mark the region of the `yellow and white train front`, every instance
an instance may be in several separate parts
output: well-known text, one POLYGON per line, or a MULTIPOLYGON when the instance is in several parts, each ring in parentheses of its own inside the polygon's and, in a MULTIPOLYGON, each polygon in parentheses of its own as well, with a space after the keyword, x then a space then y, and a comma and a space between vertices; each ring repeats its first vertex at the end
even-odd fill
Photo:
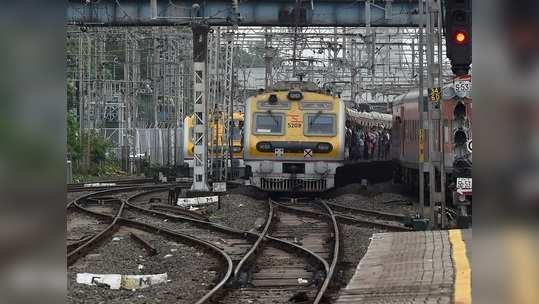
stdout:
POLYGON ((246 167, 250 168, 251 174, 250 178, 251 184, 265 191, 280 191, 319 192, 334 187, 336 169, 344 164, 345 110, 344 105, 339 99, 329 95, 316 92, 286 91, 265 93, 249 98, 246 104, 244 132, 246 134, 244 146, 244 159, 246 167))
MULTIPOLYGON (((232 139, 232 144, 234 167, 238 172, 235 172, 234 175, 242 176, 244 165, 243 160, 242 131, 242 127, 244 119, 243 113, 239 112, 233 112, 233 127, 231 131, 232 139)), ((224 141, 224 118, 221 114, 217 121, 210 119, 211 123, 211 128, 208 129, 208 144, 209 156, 215 159, 220 160, 223 156, 222 152, 226 144, 224 141)), ((183 148, 184 162, 188 164, 189 168, 193 168, 194 164, 193 154, 194 150, 193 137, 193 123, 196 116, 192 115, 185 117, 184 121, 183 148)))

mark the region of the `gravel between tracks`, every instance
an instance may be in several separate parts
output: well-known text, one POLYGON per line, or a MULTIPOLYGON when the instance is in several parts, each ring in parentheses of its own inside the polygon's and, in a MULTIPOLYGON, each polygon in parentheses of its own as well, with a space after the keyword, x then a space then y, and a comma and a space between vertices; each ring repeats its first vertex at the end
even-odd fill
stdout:
POLYGON ((254 224, 263 225, 267 216, 267 202, 251 198, 251 197, 240 194, 227 194, 220 197, 221 207, 219 210, 215 204, 208 209, 211 221, 241 230, 249 230, 256 226, 254 224))
POLYGON ((88 215, 80 211, 78 211, 71 209, 73 210, 68 210, 66 217, 66 226, 67 232, 66 239, 69 241, 74 241, 79 239, 83 237, 93 235, 99 232, 107 226, 107 222, 103 222, 96 218, 88 215))
POLYGON ((414 208, 415 199, 399 192, 401 192, 398 186, 390 183, 382 183, 371 185, 367 190, 361 189, 361 184, 352 184, 332 190, 325 195, 327 202, 339 204, 344 206, 368 209, 393 213, 408 215, 413 215, 416 211, 415 206, 414 208))
POLYGON ((117 241, 110 241, 79 260, 72 266, 68 268, 68 303, 192 303, 201 297, 213 286, 219 272, 220 262, 216 257, 203 249, 184 244, 156 235, 150 234, 137 230, 123 228, 114 236, 122 238, 117 241), (80 272, 87 272, 99 274, 152 274, 167 273, 169 282, 156 285, 136 291, 126 290, 112 290, 95 286, 89 286, 76 283, 76 274, 80 272), (129 237, 129 231, 135 231, 151 243, 157 249, 158 255, 148 257, 144 250, 129 237), (139 265, 144 265, 143 269, 139 270, 139 265), (165 258, 167 254, 173 255, 165 258))

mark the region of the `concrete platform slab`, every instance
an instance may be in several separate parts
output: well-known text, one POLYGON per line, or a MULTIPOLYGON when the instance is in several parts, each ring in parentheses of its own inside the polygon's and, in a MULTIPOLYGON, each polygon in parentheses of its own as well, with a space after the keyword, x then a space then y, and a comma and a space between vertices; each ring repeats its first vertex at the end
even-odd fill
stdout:
POLYGON ((449 231, 432 231, 410 232, 384 233, 374 234, 370 245, 366 254, 358 265, 356 272, 346 288, 341 291, 335 303, 341 304, 350 303, 396 303, 424 304, 433 303, 471 303, 471 292, 469 256, 466 251, 467 246, 471 246, 471 231, 453 230, 449 231))

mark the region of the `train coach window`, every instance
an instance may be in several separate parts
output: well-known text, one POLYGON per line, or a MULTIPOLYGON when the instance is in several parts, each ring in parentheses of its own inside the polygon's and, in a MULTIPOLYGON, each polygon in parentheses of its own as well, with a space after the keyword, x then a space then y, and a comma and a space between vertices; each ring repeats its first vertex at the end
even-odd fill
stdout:
POLYGON ((283 129, 283 125, 284 115, 279 113, 255 113, 255 118, 254 133, 262 135, 280 135, 284 134, 283 129))
POLYGON ((322 135, 327 136, 332 136, 336 134, 335 125, 335 116, 326 114, 306 114, 305 120, 306 122, 304 130, 304 135, 318 136, 322 135))

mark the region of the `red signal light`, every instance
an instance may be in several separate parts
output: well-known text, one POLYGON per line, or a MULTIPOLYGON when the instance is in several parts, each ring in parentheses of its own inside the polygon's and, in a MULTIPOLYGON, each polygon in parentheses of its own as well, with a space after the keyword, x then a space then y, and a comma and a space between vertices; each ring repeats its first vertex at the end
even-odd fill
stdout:
POLYGON ((468 36, 466 32, 462 31, 456 31, 454 35, 454 40, 457 44, 461 45, 466 43, 468 40, 468 36))

